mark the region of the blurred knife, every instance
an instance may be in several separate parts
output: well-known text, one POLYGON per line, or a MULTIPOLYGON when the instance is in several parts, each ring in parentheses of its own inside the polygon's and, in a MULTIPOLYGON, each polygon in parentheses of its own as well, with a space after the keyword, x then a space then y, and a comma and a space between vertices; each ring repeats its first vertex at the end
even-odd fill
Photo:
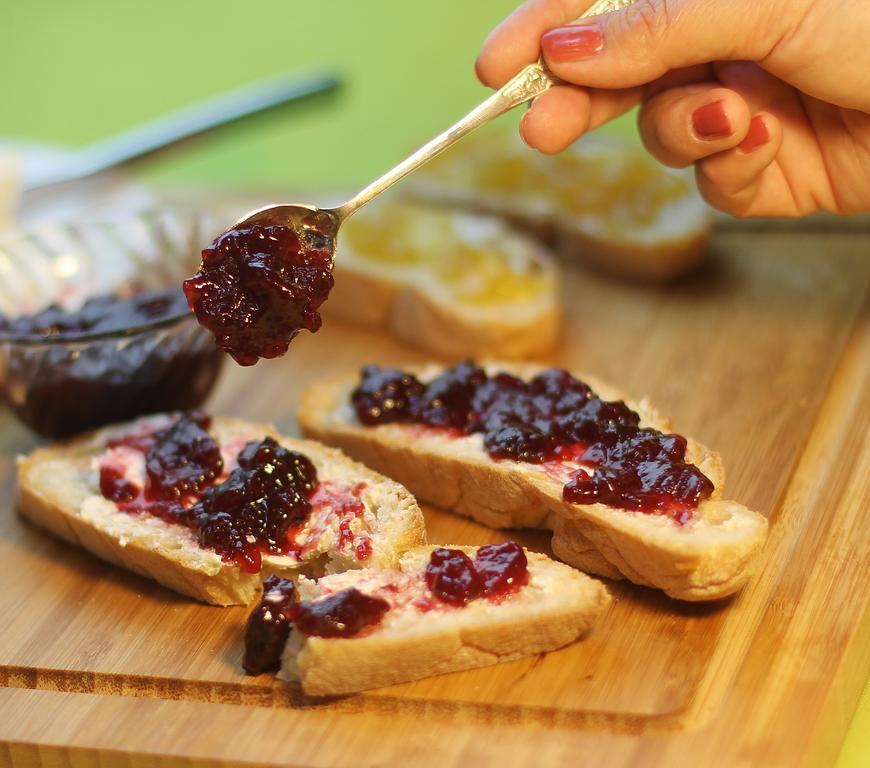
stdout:
POLYGON ((319 94, 335 90, 340 84, 339 78, 330 74, 312 74, 303 76, 283 77, 242 87, 177 111, 80 149, 52 153, 40 162, 31 162, 25 155, 23 173, 23 191, 30 191, 69 181, 88 177, 150 154, 207 131, 288 103, 300 101, 319 94))

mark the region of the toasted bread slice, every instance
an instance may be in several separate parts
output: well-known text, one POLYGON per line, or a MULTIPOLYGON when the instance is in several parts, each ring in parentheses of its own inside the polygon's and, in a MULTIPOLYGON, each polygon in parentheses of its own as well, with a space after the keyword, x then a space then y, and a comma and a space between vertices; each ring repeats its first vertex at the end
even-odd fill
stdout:
MULTIPOLYGON (((404 554, 398 570, 367 569, 327 576, 317 581, 300 579, 300 599, 311 600, 352 587, 390 602, 390 610, 371 634, 350 638, 307 637, 293 630, 284 651, 279 677, 300 682, 304 691, 310 695, 344 694, 498 663, 549 651, 570 644, 585 634, 605 612, 611 599, 604 585, 541 554, 526 552, 530 581, 517 592, 495 603, 483 597, 458 608, 442 604, 422 612, 414 606, 414 596, 427 594, 423 574, 433 547, 420 547, 404 554)), ((457 547, 473 558, 476 547, 457 547)))
POLYGON ((691 270, 700 263, 709 238, 710 215, 689 172, 664 169, 637 145, 588 134, 559 155, 546 156, 526 148, 515 131, 488 130, 478 132, 416 173, 406 188, 409 194, 422 201, 502 216, 517 226, 553 245, 560 255, 624 277, 648 281, 667 281, 691 270))
POLYGON ((271 426, 222 417, 214 418, 210 430, 228 461, 232 461, 247 441, 271 436, 287 448, 304 454, 316 465, 319 483, 335 483, 340 487, 366 483, 360 495, 366 514, 350 522, 351 530, 371 538, 371 555, 361 561, 351 548, 339 546, 338 519, 325 507, 319 517, 314 514, 302 533, 307 543, 300 556, 265 555, 261 572, 252 574, 224 561, 215 551, 200 546, 194 532, 182 525, 167 522, 150 514, 129 514, 101 495, 96 463, 105 450, 107 441, 138 431, 159 429, 170 423, 170 416, 161 415, 105 428, 68 442, 36 450, 20 460, 18 471, 18 508, 21 514, 39 526, 105 560, 152 579, 173 590, 214 605, 247 604, 257 595, 263 577, 274 572, 289 577, 300 572, 315 574, 365 566, 388 567, 395 565, 403 552, 426 541, 422 515, 413 497, 400 485, 351 460, 339 451, 310 441, 281 437, 271 426))
MULTIPOLYGON (((685 600, 710 600, 734 593, 748 577, 751 564, 765 541, 767 519, 735 502, 720 499, 725 473, 719 455, 689 439, 686 460, 696 465, 714 484, 714 496, 699 505, 691 520, 682 525, 665 516, 614 508, 600 504, 582 505, 562 501, 562 486, 577 465, 566 464, 564 479, 541 465, 504 460, 493 461, 484 450, 481 434, 454 437, 442 431, 395 423, 366 427, 358 422, 348 399, 359 378, 351 376, 341 380, 313 385, 303 394, 298 418, 305 434, 336 446, 406 485, 421 500, 466 516, 493 527, 537 527, 554 529, 553 550, 562 560, 584 570, 611 578, 627 578, 636 583, 659 588, 672 597, 685 600)), ((670 424, 645 401, 626 401, 641 417, 641 425, 670 432, 670 424)), ((487 372, 506 371, 527 379, 545 367, 528 363, 486 364, 487 372)), ((619 392, 592 377, 581 376, 603 399, 622 400, 619 392)), ((442 371, 438 365, 414 370, 424 382, 442 371)))
POLYGON ((538 243, 513 231, 500 219, 467 213, 453 213, 436 207, 382 202, 352 218, 342 230, 335 265, 335 287, 324 309, 326 317, 387 330, 399 340, 447 357, 476 356, 486 354, 514 358, 549 350, 557 340, 560 313, 557 299, 558 268, 552 256, 538 243))

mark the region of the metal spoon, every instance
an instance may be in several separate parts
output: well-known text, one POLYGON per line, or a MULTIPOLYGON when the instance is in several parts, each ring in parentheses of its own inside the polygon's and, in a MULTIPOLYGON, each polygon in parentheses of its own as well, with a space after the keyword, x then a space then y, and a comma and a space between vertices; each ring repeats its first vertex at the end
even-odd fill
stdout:
MULTIPOLYGON (((329 240, 334 251, 336 236, 341 225, 358 210, 394 184, 442 152, 475 129, 491 121, 517 106, 530 101, 561 82, 546 69, 541 60, 523 69, 511 80, 463 118, 440 134, 340 206, 320 209, 314 206, 299 204, 270 205, 250 212, 233 225, 232 229, 245 229, 255 224, 287 226, 297 231, 315 229, 318 235, 329 240)), ((597 0, 580 18, 608 13, 630 5, 635 0, 597 0)))

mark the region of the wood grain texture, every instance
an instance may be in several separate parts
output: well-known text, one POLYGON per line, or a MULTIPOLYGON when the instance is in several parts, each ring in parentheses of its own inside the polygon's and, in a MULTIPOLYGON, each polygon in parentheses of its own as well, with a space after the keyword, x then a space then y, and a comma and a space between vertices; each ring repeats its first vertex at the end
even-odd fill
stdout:
MULTIPOLYGON (((439 677, 331 701, 314 701, 266 676, 251 678, 241 675, 243 609, 200 606, 47 537, 16 517, 11 506, 15 453, 34 445, 25 431, 4 417, 0 434, 0 559, 5 577, 0 595, 0 764, 168 765, 178 761, 318 765, 642 765, 823 765, 833 762, 870 667, 868 601, 870 478, 870 330, 867 310, 870 234, 860 231, 744 231, 737 227, 718 232, 708 269, 670 289, 633 288, 569 268, 563 286, 567 314, 563 347, 553 362, 594 372, 635 395, 649 395, 678 428, 722 452, 728 474, 725 493, 770 516, 772 528, 760 571, 742 593, 718 605, 684 605, 632 584, 614 584, 615 606, 587 641, 554 653, 490 668, 439 677)), ((293 433, 297 394, 310 380, 373 360, 386 363, 421 360, 421 355, 371 333, 334 325, 295 342, 287 358, 227 372, 211 404, 212 411, 274 422, 293 433)), ((474 544, 506 538, 466 521, 426 508, 431 541, 474 544)), ((532 548, 547 552, 545 534, 510 534, 532 548)))

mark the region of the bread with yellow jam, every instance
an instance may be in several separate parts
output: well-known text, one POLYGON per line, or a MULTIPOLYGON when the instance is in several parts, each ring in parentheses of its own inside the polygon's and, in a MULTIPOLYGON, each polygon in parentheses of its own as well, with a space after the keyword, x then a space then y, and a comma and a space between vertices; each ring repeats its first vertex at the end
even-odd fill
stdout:
POLYGON ((490 354, 512 357, 531 355, 551 349, 557 338, 559 319, 557 292, 558 268, 550 254, 540 244, 511 230, 502 220, 475 214, 451 212, 433 207, 387 201, 365 209, 347 222, 339 238, 335 268, 335 287, 324 309, 325 317, 386 330, 403 342, 448 357, 490 354))
POLYGON ((669 170, 657 164, 639 145, 591 136, 585 137, 560 154, 549 157, 530 150, 513 131, 485 130, 469 137, 416 173, 406 187, 413 197, 426 202, 501 216, 554 246, 561 256, 582 261, 601 270, 631 278, 653 281, 669 280, 698 266, 707 245, 710 223, 708 209, 699 195, 690 172, 669 170))

